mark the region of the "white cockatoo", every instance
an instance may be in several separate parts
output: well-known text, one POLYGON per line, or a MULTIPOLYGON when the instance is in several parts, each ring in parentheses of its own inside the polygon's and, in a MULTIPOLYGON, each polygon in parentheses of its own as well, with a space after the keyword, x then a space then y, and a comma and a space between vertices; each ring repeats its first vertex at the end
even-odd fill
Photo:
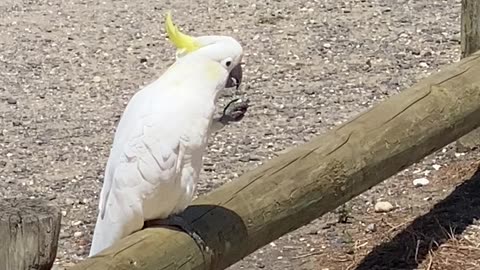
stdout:
POLYGON ((218 119, 213 119, 218 95, 225 88, 239 86, 242 78, 241 64, 243 52, 242 46, 234 38, 227 36, 210 36, 192 37, 181 32, 173 23, 169 12, 166 17, 165 25, 169 40, 176 46, 176 61, 155 81, 136 93, 129 102, 118 124, 109 158, 106 167, 104 180, 99 201, 99 210, 89 256, 93 256, 121 239, 142 228, 145 221, 167 218, 183 211, 192 202, 201 170, 203 157, 212 129, 217 129, 230 121, 240 121, 248 106, 243 106, 226 113, 218 119))

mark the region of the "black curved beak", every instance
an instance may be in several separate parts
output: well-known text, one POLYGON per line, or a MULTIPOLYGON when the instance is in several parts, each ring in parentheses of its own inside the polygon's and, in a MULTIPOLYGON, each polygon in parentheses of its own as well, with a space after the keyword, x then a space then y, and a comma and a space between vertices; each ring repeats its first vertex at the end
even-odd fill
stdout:
POLYGON ((235 87, 238 89, 241 83, 243 74, 241 64, 239 64, 233 68, 230 73, 227 79, 226 86, 225 85, 226 88, 235 87))

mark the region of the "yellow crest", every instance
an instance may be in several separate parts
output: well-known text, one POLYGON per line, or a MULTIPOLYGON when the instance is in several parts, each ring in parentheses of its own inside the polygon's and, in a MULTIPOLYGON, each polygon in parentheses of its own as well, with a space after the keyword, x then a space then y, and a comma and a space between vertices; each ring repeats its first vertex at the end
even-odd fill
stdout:
POLYGON ((182 49, 188 53, 196 50, 201 47, 200 46, 194 39, 194 38, 183 33, 175 26, 172 20, 170 11, 168 12, 166 16, 165 27, 169 40, 174 44, 177 49, 182 49))

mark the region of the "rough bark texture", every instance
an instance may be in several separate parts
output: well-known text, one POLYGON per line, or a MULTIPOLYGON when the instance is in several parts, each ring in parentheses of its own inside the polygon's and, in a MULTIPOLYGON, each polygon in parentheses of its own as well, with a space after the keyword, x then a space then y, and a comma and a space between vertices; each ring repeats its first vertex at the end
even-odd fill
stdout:
POLYGON ((162 228, 148 229, 133 234, 95 257, 87 259, 71 269, 157 269, 223 269, 243 258, 250 253, 285 234, 306 224, 337 207, 396 173, 480 126, 480 52, 456 63, 382 103, 333 130, 245 174, 239 178, 198 199, 185 211, 184 216, 193 223, 195 228, 213 252, 213 256, 202 252, 187 234, 162 228))
POLYGON ((2 242, 0 245, 0 269, 5 270, 28 270, 32 269, 47 270, 51 269, 56 256, 61 217, 60 211, 55 207, 38 200, 26 199, 16 199, 2 199, 0 202, 0 238, 2 242))
POLYGON ((461 28, 461 36, 462 58, 466 57, 479 50, 480 50, 480 1, 476 0, 462 0, 461 28))
MULTIPOLYGON (((462 57, 466 57, 479 50, 480 50, 480 0, 462 0, 461 29, 461 39, 462 57)), ((471 150, 476 148, 480 146, 480 127, 459 139, 457 143, 458 150, 463 152, 471 150)))

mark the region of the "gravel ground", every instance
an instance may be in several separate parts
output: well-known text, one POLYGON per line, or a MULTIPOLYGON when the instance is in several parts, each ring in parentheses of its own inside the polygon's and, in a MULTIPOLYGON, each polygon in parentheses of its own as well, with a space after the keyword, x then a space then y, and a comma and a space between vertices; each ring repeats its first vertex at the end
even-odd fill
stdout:
MULTIPOLYGON (((186 31, 193 34, 226 34, 236 36, 244 46, 246 62, 244 84, 240 91, 221 98, 219 106, 223 106, 233 95, 249 97, 252 106, 242 122, 229 127, 211 140, 199 191, 205 193, 270 159, 286 148, 305 142, 412 84, 443 66, 459 59, 460 0, 337 1, 329 0, 255 1, 158 1, 94 0, 30 1, 4 0, 0 2, 0 174, 0 196, 5 197, 25 196, 49 199, 61 207, 63 216, 57 263, 57 267, 68 266, 87 256, 96 214, 96 206, 115 126, 127 102, 134 92, 157 77, 173 60, 174 50, 164 37, 163 14, 171 8, 175 21, 186 31)), ((373 248, 392 239, 378 236, 398 232, 407 220, 426 213, 430 207, 447 196, 469 173, 454 174, 449 181, 440 181, 439 167, 448 172, 478 158, 478 151, 459 156, 450 146, 369 191, 334 212, 268 245, 230 268, 233 269, 362 269, 360 258, 366 256, 373 248), (381 199, 388 200, 397 207, 387 215, 374 213, 372 203, 381 199), (421 176, 430 178, 429 189, 413 189, 412 180, 421 176), (358 250, 362 239, 369 243, 358 250)), ((416 257, 415 262, 409 261, 394 269, 415 269, 423 263, 416 257)), ((468 235, 480 237, 477 228, 469 226, 468 235)))

